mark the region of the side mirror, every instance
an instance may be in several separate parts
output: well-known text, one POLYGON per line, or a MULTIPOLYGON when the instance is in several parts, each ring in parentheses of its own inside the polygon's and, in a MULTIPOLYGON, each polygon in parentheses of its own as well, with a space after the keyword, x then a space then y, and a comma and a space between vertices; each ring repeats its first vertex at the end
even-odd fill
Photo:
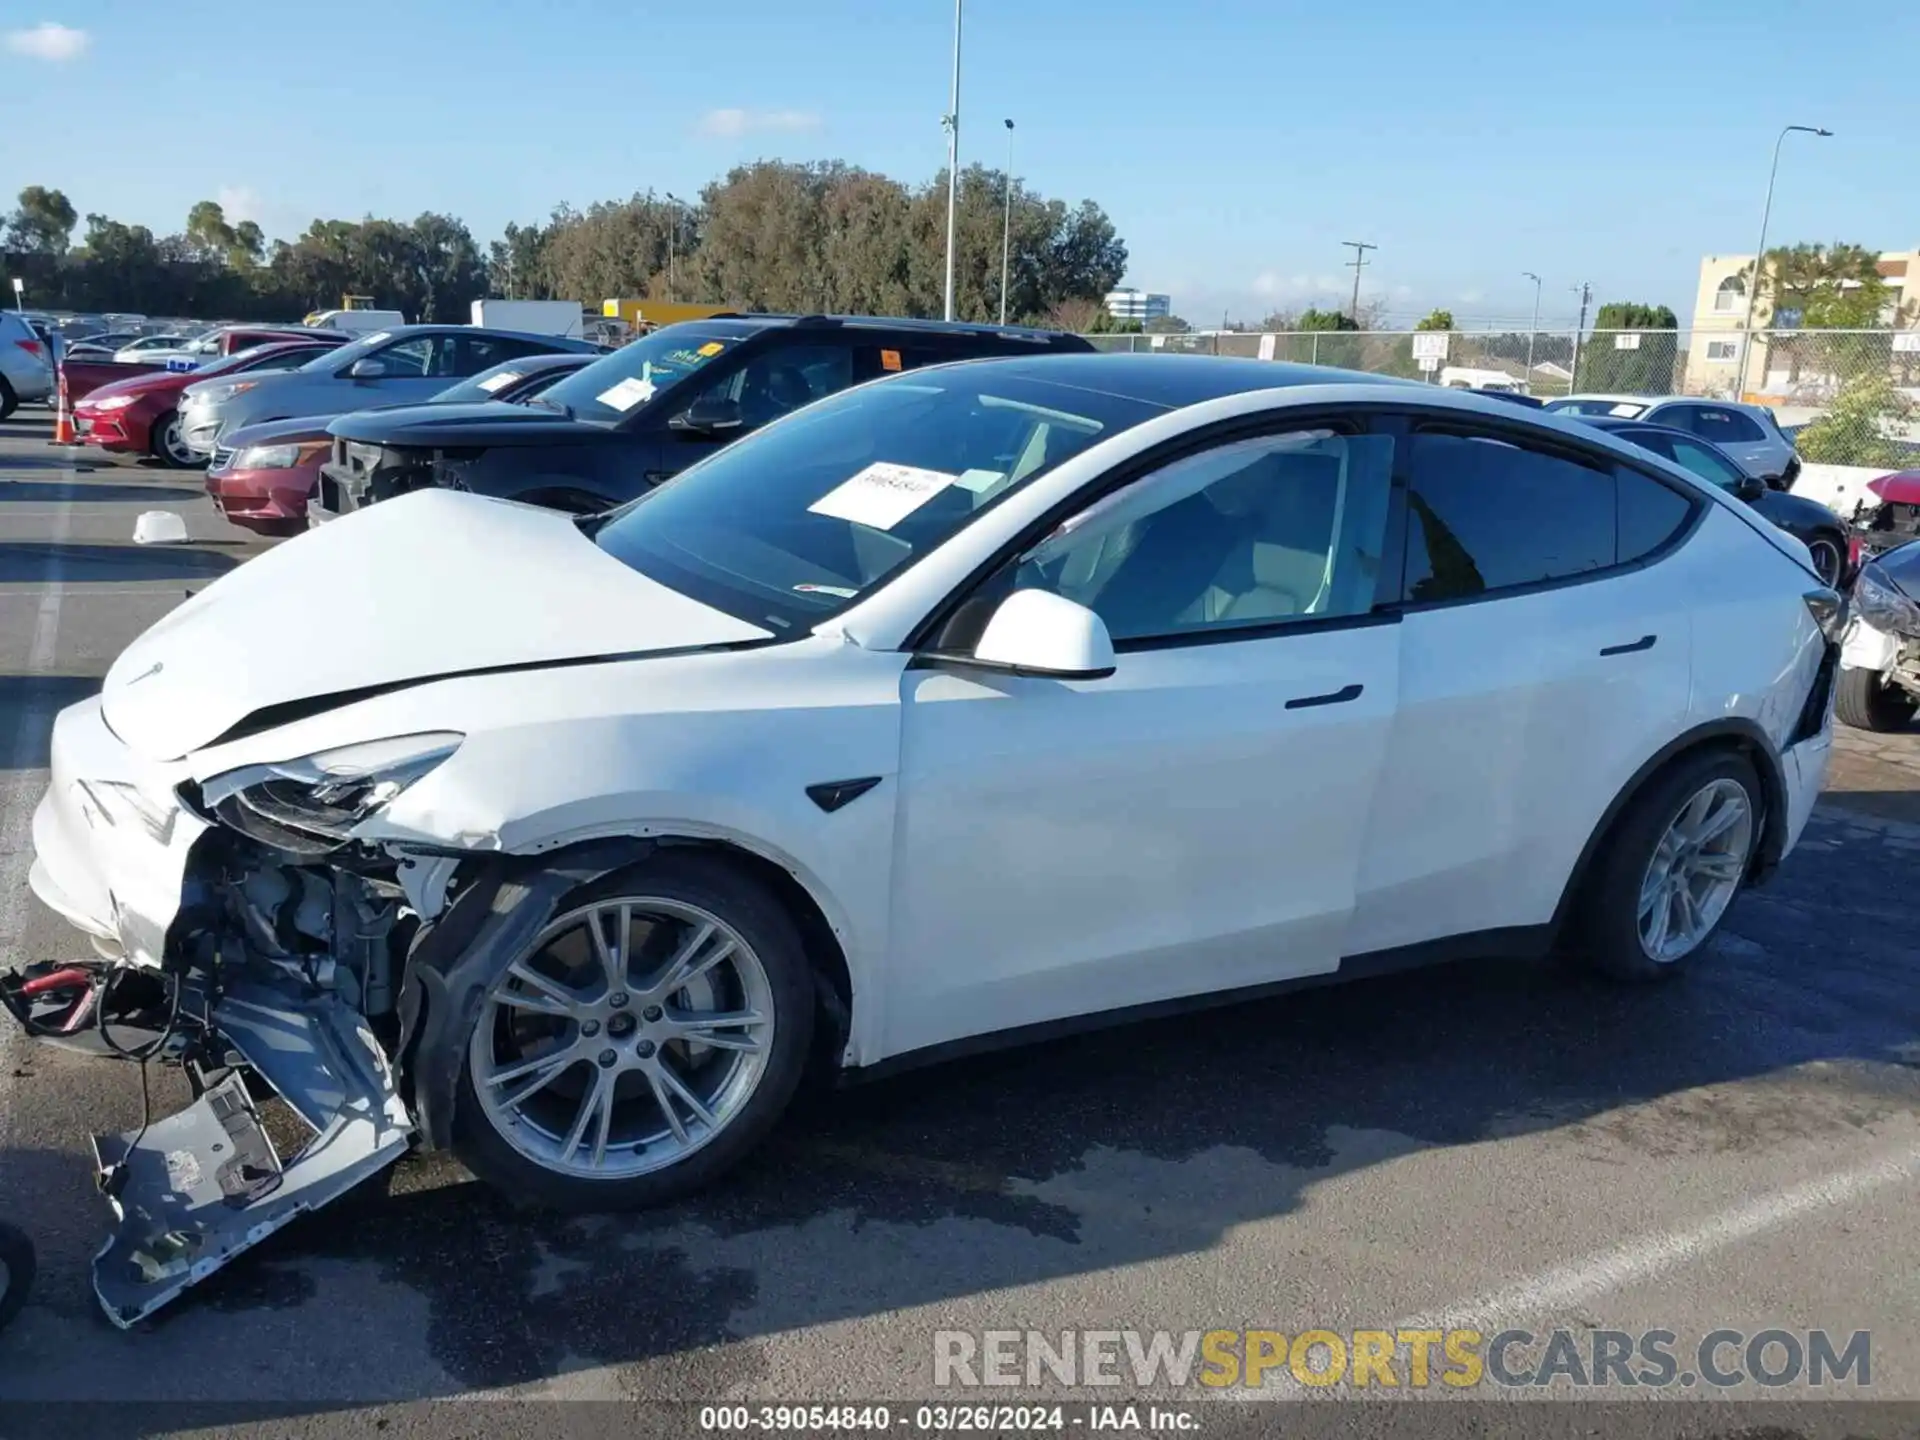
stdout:
POLYGON ((708 395, 695 400, 688 410, 673 420, 672 428, 704 434, 721 433, 741 428, 745 421, 739 403, 732 399, 708 395))
POLYGON ((1763 497, 1768 491, 1768 485, 1763 479, 1751 475, 1743 474, 1737 483, 1734 492, 1737 498, 1751 504, 1763 497))
POLYGON ((386 362, 376 357, 368 356, 355 361, 346 372, 348 378, 356 380, 372 380, 385 378, 389 372, 386 362))
POLYGON ((995 609, 969 659, 978 666, 1016 674, 1061 679, 1099 679, 1112 675, 1117 667, 1114 649, 1105 622, 1092 610, 1050 592, 1023 589, 1012 594, 995 609))

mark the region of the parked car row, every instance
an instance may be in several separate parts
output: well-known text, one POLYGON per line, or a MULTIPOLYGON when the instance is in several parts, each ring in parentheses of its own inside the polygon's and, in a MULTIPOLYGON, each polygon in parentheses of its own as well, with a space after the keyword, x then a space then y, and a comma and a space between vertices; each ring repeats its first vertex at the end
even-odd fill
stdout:
MULTIPOLYGON (((1613 978, 1655 982, 1695 963, 1740 895, 1792 852, 1826 773, 1845 604, 1803 545, 1726 484, 1613 429, 1429 385, 1256 360, 1089 353, 1069 336, 927 323, 742 316, 673 326, 567 373, 529 399, 366 410, 330 422, 341 516, 213 581, 133 643, 52 730, 52 784, 34 817, 33 890, 109 958, 44 961, 0 977, 0 1000, 29 1032, 86 1050, 109 1023, 119 1044, 205 1066, 187 1114, 100 1141, 119 1224, 94 1264, 97 1294, 115 1323, 129 1327, 277 1229, 378 1173, 414 1144, 447 1149, 515 1200, 590 1211, 661 1202, 712 1182, 768 1138, 809 1074, 855 1076, 1044 1033, 1454 957, 1574 952, 1613 978), (282 1161, 254 1109, 263 1086, 315 1136, 282 1161), (287 615, 312 617, 314 644, 285 644, 287 615)), ((217 375, 199 415, 232 469, 314 450, 318 411, 458 359, 499 336, 412 326, 345 346, 294 371, 217 375)))

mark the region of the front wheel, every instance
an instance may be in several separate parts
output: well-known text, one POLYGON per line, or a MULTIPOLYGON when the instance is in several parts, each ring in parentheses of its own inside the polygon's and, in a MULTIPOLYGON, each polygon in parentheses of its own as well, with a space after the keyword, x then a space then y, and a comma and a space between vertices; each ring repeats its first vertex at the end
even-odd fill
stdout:
POLYGON ((1832 588, 1839 585, 1846 562, 1847 546, 1845 540, 1838 532, 1820 531, 1806 542, 1814 570, 1822 582, 1832 588))
POLYGON ((711 855, 668 852, 575 892, 522 953, 505 959, 491 981, 467 1042, 454 1123, 456 1150, 474 1172, 514 1201, 574 1212, 627 1209, 663 1202, 701 1187, 734 1165, 761 1141, 786 1109, 806 1067, 814 1019, 812 975, 794 924, 779 900, 727 861, 711 855))
POLYGON ((1879 672, 1862 668, 1842 667, 1837 677, 1834 708, 1836 719, 1853 728, 1875 732, 1889 732, 1905 729, 1912 721, 1920 704, 1913 696, 1886 681, 1879 672))
POLYGON ((34 1250, 26 1236, 13 1227, 0 1224, 0 1330, 4 1330, 18 1315, 24 1306, 35 1275, 36 1263, 34 1250))
POLYGON ((168 412, 155 420, 151 428, 150 448, 153 455, 170 468, 182 469, 199 467, 206 462, 188 447, 184 439, 178 410, 168 412))
POLYGON ((1761 835, 1762 795, 1753 767, 1742 757, 1721 749, 1688 754, 1661 774, 1631 801, 1605 842, 1576 915, 1575 946, 1595 968, 1617 979, 1641 981, 1669 978, 1707 946, 1745 880, 1761 835))

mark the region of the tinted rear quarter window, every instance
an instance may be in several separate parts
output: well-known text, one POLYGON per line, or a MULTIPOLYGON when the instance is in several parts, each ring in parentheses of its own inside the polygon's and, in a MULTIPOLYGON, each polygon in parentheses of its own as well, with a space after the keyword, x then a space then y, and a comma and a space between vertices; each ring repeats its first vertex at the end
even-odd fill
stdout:
POLYGON ((1633 470, 1622 468, 1616 474, 1618 561, 1625 563, 1640 559, 1660 549, 1687 524, 1697 503, 1683 494, 1633 470))
POLYGON ((1493 438, 1426 432, 1411 437, 1403 597, 1413 603, 1450 600, 1572 576, 1613 565, 1616 555, 1616 488, 1613 473, 1493 438))

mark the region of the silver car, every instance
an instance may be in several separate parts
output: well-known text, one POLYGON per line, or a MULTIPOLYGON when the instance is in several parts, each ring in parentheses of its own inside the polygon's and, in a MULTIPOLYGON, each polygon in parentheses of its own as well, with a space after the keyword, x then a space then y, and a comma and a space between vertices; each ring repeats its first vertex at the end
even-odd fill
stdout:
POLYGON ((511 359, 557 353, 600 353, 587 342, 548 335, 456 325, 393 326, 330 351, 295 370, 197 382, 186 387, 181 403, 181 432, 189 450, 210 456, 223 434, 248 425, 293 418, 332 416, 367 408, 425 401, 459 380, 511 359))
POLYGON ((1579 394, 1549 401, 1544 407, 1547 412, 1589 417, 1616 417, 1680 429, 1712 443, 1735 460, 1747 473, 1779 489, 1790 488, 1801 467, 1792 439, 1783 432, 1771 410, 1759 405, 1701 397, 1655 397, 1619 394, 1579 394))
POLYGON ((5 419, 20 402, 46 400, 53 391, 54 383, 52 360, 47 342, 17 313, 0 311, 0 419, 5 419))

